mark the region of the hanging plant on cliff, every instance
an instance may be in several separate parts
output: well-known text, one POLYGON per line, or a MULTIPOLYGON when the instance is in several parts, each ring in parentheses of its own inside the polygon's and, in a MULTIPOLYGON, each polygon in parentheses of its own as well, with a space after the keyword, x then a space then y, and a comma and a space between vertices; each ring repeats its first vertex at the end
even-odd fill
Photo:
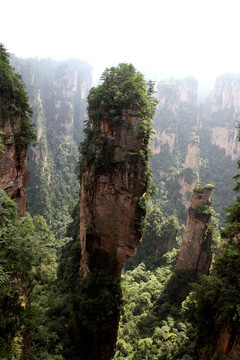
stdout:
POLYGON ((30 108, 28 97, 25 90, 25 86, 23 82, 20 74, 16 73, 14 68, 10 65, 9 60, 10 54, 6 50, 3 44, 0 42, 0 96, 8 100, 7 107, 5 107, 5 116, 20 116, 21 120, 21 124, 20 131, 15 135, 16 146, 19 148, 25 148, 29 144, 36 142, 36 132, 31 121, 32 111, 31 106, 30 108))
MULTIPOLYGON (((123 122, 123 112, 130 109, 135 111, 140 120, 140 130, 142 134, 142 141, 144 145, 144 150, 140 150, 142 157, 147 160, 149 153, 148 144, 153 132, 151 120, 156 110, 157 100, 153 95, 155 93, 154 88, 154 82, 145 80, 143 75, 135 69, 132 64, 121 63, 116 67, 107 68, 103 73, 101 78, 102 84, 97 87, 90 90, 88 98, 88 108, 89 116, 97 123, 106 118, 116 124, 123 124, 123 126, 129 126, 128 122, 123 122)), ((100 166, 104 165, 108 162, 107 166, 113 164, 113 152, 114 144, 109 141, 103 141, 99 137, 95 128, 94 132, 88 120, 85 127, 85 132, 86 136, 84 141, 80 145, 80 152, 82 156, 79 162, 84 158, 88 161, 95 160, 95 148, 93 142, 97 148, 104 149, 104 160, 99 155, 97 161, 100 166), (104 147, 102 143, 104 142, 104 147)), ((149 169, 146 170, 146 179, 151 178, 149 169)), ((101 153, 101 150, 97 152, 101 153)))

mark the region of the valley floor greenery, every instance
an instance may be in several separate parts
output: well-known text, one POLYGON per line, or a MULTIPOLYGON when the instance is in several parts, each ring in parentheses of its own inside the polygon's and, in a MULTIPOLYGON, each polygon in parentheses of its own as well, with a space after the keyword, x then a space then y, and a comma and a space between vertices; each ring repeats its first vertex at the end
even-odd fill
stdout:
MULTIPOLYGON (((122 279, 123 302, 115 360, 185 360, 198 359, 203 353, 207 360, 214 358, 217 340, 223 326, 230 321, 238 330, 240 315, 240 248, 239 244, 240 222, 240 174, 235 176, 236 185, 234 189, 237 196, 234 204, 228 207, 225 227, 222 231, 223 244, 216 250, 210 276, 204 276, 198 284, 192 284, 190 294, 184 301, 180 301, 176 289, 176 282, 191 283, 191 277, 178 278, 174 270, 183 233, 186 214, 178 195, 178 185, 172 176, 183 176, 190 181, 200 175, 202 179, 209 181, 209 174, 214 179, 224 199, 227 199, 229 185, 225 187, 225 179, 233 170, 233 163, 215 146, 209 146, 209 139, 204 132, 200 134, 201 144, 199 166, 195 173, 183 170, 183 161, 189 138, 193 138, 192 132, 187 129, 188 121, 196 122, 196 108, 183 105, 178 112, 178 116, 186 119, 178 138, 176 149, 171 153, 168 146, 164 146, 162 152, 152 158, 152 167, 158 192, 148 210, 144 239, 137 254, 128 263, 122 279), (175 247, 170 251, 160 251, 159 245, 172 238, 175 247), (158 175, 159 163, 164 171, 171 169, 171 174, 158 175), (223 170, 225 175, 220 177, 223 170)), ((17 219, 16 204, 0 188, 0 359, 5 360, 84 360, 85 355, 93 343, 101 325, 105 326, 105 314, 111 315, 115 308, 113 293, 120 297, 120 284, 105 271, 89 275, 84 283, 79 276, 79 266, 81 253, 79 237, 79 201, 72 201, 77 181, 72 167, 75 160, 71 157, 69 141, 59 135, 55 144, 50 144, 53 175, 62 179, 54 188, 54 194, 61 194, 66 201, 58 202, 52 198, 46 207, 49 191, 45 174, 37 174, 40 196, 40 210, 48 221, 55 219, 55 232, 48 226, 43 216, 37 215, 17 219), (79 347, 79 339, 76 335, 76 322, 83 324, 85 346, 79 347), (64 210, 64 218, 56 213, 61 206, 64 210), (68 223, 66 231, 63 222, 68 223), (46 209, 52 210, 50 216, 46 209)), ((19 135, 19 148, 36 139, 29 117, 31 112, 19 75, 14 75, 9 64, 9 56, 4 47, 0 44, 0 92, 17 100, 10 110, 23 116, 22 129, 19 135)), ((134 100, 146 105, 146 97, 136 91, 133 99, 128 99, 123 88, 118 95, 116 108, 112 109, 113 89, 109 87, 102 104, 104 111, 111 112, 115 122, 119 122, 119 109, 134 100)), ((89 99, 93 117, 98 117, 101 94, 104 86, 90 92, 89 99)), ((176 100, 179 95, 179 83, 173 81, 159 85, 159 91, 168 91, 171 98, 176 100)), ((162 111, 158 116, 163 118, 161 126, 172 129, 176 126, 176 115, 168 111, 162 111)), ((233 114, 231 109, 223 114, 216 114, 212 120, 216 122, 218 117, 223 122, 233 114)), ((114 69, 108 70, 102 76, 109 82, 113 81, 114 69)), ((146 115, 152 113, 155 101, 149 101, 146 115)), ((89 155, 88 145, 84 142, 81 146, 83 154, 89 155)), ((153 83, 148 83, 149 95, 153 94, 153 83)), ((150 137, 149 129, 143 122, 143 130, 150 137)), ((60 76, 65 70, 62 66, 55 75, 60 76)), ((125 87, 133 86, 132 82, 126 81, 125 87)), ((215 228, 215 238, 219 240, 219 234, 215 228)), ((217 226, 217 220, 213 219, 213 227, 217 226)), ((219 210, 222 204, 217 202, 216 206, 219 210)), ((143 80, 138 74, 138 82, 143 80)), ((225 216, 222 210, 219 217, 225 216)), ((130 77, 133 69, 129 67, 130 77)), ((36 203, 33 211, 37 213, 36 203)))

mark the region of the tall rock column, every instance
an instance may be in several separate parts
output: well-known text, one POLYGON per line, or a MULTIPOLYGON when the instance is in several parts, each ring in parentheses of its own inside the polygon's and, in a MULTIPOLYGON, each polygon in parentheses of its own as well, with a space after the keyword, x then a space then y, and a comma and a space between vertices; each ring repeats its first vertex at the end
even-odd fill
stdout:
POLYGON ((0 186, 6 191, 10 198, 14 199, 18 205, 18 213, 19 217, 25 215, 27 206, 25 187, 28 180, 28 168, 27 164, 28 156, 27 151, 28 145, 36 140, 36 136, 31 119, 32 112, 22 79, 20 75, 16 73, 14 68, 12 68, 9 62, 9 58, 10 54, 6 51, 5 47, 0 42, 0 132, 0 186))
POLYGON ((208 185, 202 188, 195 188, 192 195, 186 227, 181 247, 178 261, 176 265, 176 269, 182 271, 191 273, 197 279, 202 275, 207 275, 209 270, 211 259, 211 242, 212 238, 211 229, 208 225, 211 217, 211 209, 209 208, 210 202, 209 200, 211 192, 214 186, 212 185, 208 185))
POLYGON ((0 127, 4 134, 2 135, 3 151, 0 155, 0 185, 7 193, 9 197, 16 201, 18 208, 18 217, 25 216, 27 209, 27 200, 25 188, 28 181, 28 156, 27 147, 19 149, 17 147, 16 139, 21 127, 21 118, 19 115, 11 116, 6 112, 9 112, 10 102, 6 97, 0 96, 0 117, 2 120, 0 127))
MULTIPOLYGON (((81 174, 80 225, 81 257, 80 274, 83 278, 82 283, 83 288, 81 296, 86 296, 86 287, 90 278, 97 289, 99 274, 104 279, 95 298, 96 302, 103 304, 99 311, 102 315, 102 320, 96 321, 95 340, 85 336, 83 321, 79 323, 80 335, 80 341, 89 342, 90 346, 83 355, 83 359, 100 359, 109 360, 114 357, 120 311, 121 297, 120 287, 108 286, 117 282, 124 268, 127 259, 134 255, 141 240, 145 210, 144 206, 147 196, 149 184, 149 174, 147 158, 148 150, 148 144, 151 132, 151 124, 150 119, 154 112, 156 101, 151 95, 153 91, 151 83, 147 84, 141 74, 137 72, 132 65, 121 64, 116 68, 107 69, 102 76, 103 84, 91 90, 88 98, 89 106, 89 122, 85 131, 87 136, 80 149, 82 154, 81 174), (110 309, 104 309, 103 292, 108 291, 111 298, 110 309)), ((88 299, 94 297, 93 293, 89 293, 88 299)), ((95 317, 99 316, 95 308, 95 317)))
POLYGON ((146 168, 146 159, 140 153, 145 147, 140 127, 140 119, 135 109, 123 110, 121 121, 118 125, 108 116, 96 122, 90 115, 90 122, 92 126, 92 134, 91 149, 93 158, 89 161, 83 159, 82 170, 81 195, 80 215, 81 247, 82 251, 81 268, 85 275, 95 267, 103 269, 109 269, 113 276, 120 276, 123 270, 127 259, 134 255, 141 239, 142 234, 140 221, 145 212, 140 205, 141 200, 146 190, 146 182, 145 178, 146 168), (96 258, 91 265, 89 258, 94 253, 96 258))

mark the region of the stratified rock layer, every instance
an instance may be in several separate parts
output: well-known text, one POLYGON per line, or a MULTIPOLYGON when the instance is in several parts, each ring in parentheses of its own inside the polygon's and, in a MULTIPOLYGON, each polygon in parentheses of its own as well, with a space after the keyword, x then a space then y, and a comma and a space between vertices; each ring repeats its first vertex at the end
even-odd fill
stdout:
POLYGON ((211 242, 212 236, 210 228, 208 228, 208 224, 211 217, 211 213, 209 210, 210 201, 209 200, 213 186, 210 185, 198 190, 193 190, 186 228, 181 246, 179 258, 176 267, 177 270, 182 271, 189 272, 194 275, 197 280, 201 275, 208 274, 211 260, 211 242))
POLYGON ((15 136, 20 131, 21 121, 20 116, 9 116, 6 111, 9 106, 9 102, 5 97, 0 97, 0 115, 1 121, 0 125, 1 129, 4 133, 2 137, 3 145, 3 154, 0 154, 0 185, 7 193, 9 197, 16 201, 18 208, 18 213, 19 217, 26 215, 27 205, 27 201, 25 187, 28 181, 28 156, 27 149, 17 149, 16 145, 15 136))
POLYGON ((99 121, 90 120, 94 134, 98 134, 92 147, 92 160, 88 161, 85 158, 82 168, 80 217, 80 233, 82 254, 81 269, 85 275, 91 267, 95 267, 109 270, 113 276, 118 276, 122 273, 127 259, 135 254, 138 245, 141 239, 140 223, 143 210, 139 205, 139 199, 145 192, 145 180, 146 162, 145 157, 138 153, 145 147, 142 134, 140 130, 139 119, 135 111, 130 109, 123 112, 121 124, 114 123, 110 117, 99 121), (95 253, 99 263, 89 264, 89 255, 95 253))

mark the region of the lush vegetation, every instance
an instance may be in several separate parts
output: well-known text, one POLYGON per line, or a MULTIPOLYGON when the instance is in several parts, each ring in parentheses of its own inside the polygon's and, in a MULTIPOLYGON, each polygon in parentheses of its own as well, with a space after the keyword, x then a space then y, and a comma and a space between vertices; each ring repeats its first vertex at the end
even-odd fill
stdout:
MULTIPOLYGON (((237 183, 233 190, 237 193, 236 202, 227 209, 227 216, 226 225, 221 234, 224 241, 223 247, 214 264, 213 265, 211 276, 207 277, 203 277, 200 284, 195 284, 194 289, 189 298, 189 302, 194 304, 198 323, 199 324, 197 338, 197 357, 204 353, 206 358, 212 359, 216 351, 216 346, 219 334, 224 326, 229 327, 233 326, 235 329, 239 329, 240 313, 240 291, 239 287, 240 273, 240 245, 239 241, 240 225, 240 182, 238 181, 240 174, 233 176, 237 183)), ((240 169, 240 161, 238 161, 238 166, 240 169)), ((224 356, 222 353, 218 356, 224 356)))
POLYGON ((0 310, 0 355, 1 359, 18 359, 22 351, 26 353, 24 359, 26 358, 29 350, 29 337, 30 331, 38 316, 36 309, 32 304, 34 287, 50 275, 52 268, 54 257, 52 250, 52 237, 43 218, 39 216, 32 218, 28 217, 18 220, 15 202, 8 198, 5 192, 0 189, 0 310))
POLYGON ((78 157, 78 146, 83 137, 84 120, 86 116, 86 98, 91 80, 91 66, 84 61, 70 59, 62 62, 58 62, 50 59, 21 59, 11 56, 11 63, 22 74, 33 110, 33 120, 38 132, 38 144, 29 150, 29 161, 30 179, 27 187, 28 203, 28 210, 33 215, 41 214, 52 228, 61 247, 66 241, 65 235, 67 225, 71 220, 68 209, 70 203, 79 197, 79 184, 75 170, 77 165, 78 157))
POLYGON ((13 67, 10 65, 9 60, 10 55, 6 50, 4 46, 0 42, 0 94, 3 98, 7 99, 7 103, 4 109, 3 118, 1 119, 2 123, 9 114, 13 123, 13 125, 16 120, 16 116, 20 116, 21 120, 21 124, 19 132, 15 136, 15 142, 18 148, 26 148, 28 144, 34 143, 36 139, 36 133, 33 127, 31 118, 32 114, 32 109, 29 104, 28 96, 27 96, 24 84, 23 84, 21 75, 15 72, 13 67))
POLYGON ((90 168, 93 175, 101 171, 111 171, 122 166, 126 166, 126 162, 136 161, 134 152, 137 150, 122 146, 112 137, 105 134, 100 134, 100 120, 108 121, 110 130, 117 129, 117 138, 121 133, 122 138, 129 136, 128 131, 131 130, 131 124, 125 117, 125 111, 130 110, 139 117, 140 136, 138 135, 141 141, 141 149, 136 156, 141 156, 144 162, 145 189, 146 197, 139 197, 139 216, 137 216, 136 223, 141 231, 144 226, 142 219, 146 207, 146 203, 153 191, 151 184, 151 170, 149 166, 148 159, 150 152, 148 148, 152 133, 152 118, 156 109, 157 99, 153 96, 154 92, 154 85, 152 81, 147 82, 142 74, 136 70, 132 64, 123 64, 105 70, 101 78, 102 84, 97 87, 90 90, 88 97, 88 105, 89 119, 86 123, 85 130, 85 140, 81 143, 79 148, 81 156, 79 163, 80 174, 82 168, 90 168), (130 155, 132 150, 133 155, 130 155))
POLYGON ((125 272, 123 279, 124 303, 119 332, 119 337, 117 351, 114 359, 132 359, 170 360, 175 359, 190 360, 193 354, 196 329, 193 319, 187 312, 184 306, 177 301, 177 295, 174 302, 171 292, 174 291, 173 271, 177 253, 175 250, 164 255, 162 259, 163 264, 154 270, 147 270, 144 263, 139 264, 134 270, 125 272))
MULTIPOLYGON (((111 333, 110 323, 114 323, 113 316, 122 306, 116 360, 189 360, 202 354, 210 359, 214 356, 216 343, 222 327, 230 322, 238 329, 240 313, 239 271, 240 191, 239 174, 235 176, 236 183, 235 190, 237 196, 234 205, 231 181, 236 165, 219 147, 211 144, 209 125, 233 124, 233 108, 211 115, 208 110, 202 113, 203 107, 180 102, 181 82, 173 80, 158 83, 158 98, 166 97, 165 107, 160 107, 154 119, 154 129, 176 135, 173 149, 166 143, 162 145, 155 141, 156 146, 161 145, 161 152, 153 156, 151 163, 157 193, 148 209, 144 237, 136 256, 129 260, 122 282, 123 299, 119 280, 112 277, 108 271, 96 269, 83 280, 79 276, 79 266, 81 253, 79 237, 79 202, 72 200, 79 197, 79 186, 75 169, 78 155, 77 148, 79 141, 83 139, 83 122, 85 118, 86 100, 84 96, 80 101, 82 84, 90 75, 89 65, 72 60, 61 64, 48 60, 19 60, 13 57, 12 62, 21 72, 27 85, 34 111, 33 118, 38 130, 38 146, 30 152, 31 177, 28 191, 29 197, 29 210, 33 216, 17 219, 16 205, 0 188, 0 358, 4 360, 24 359, 55 360, 69 359, 73 360, 86 359, 89 349, 96 358, 101 345, 111 333), (192 292, 183 303, 175 291, 192 282, 192 278, 185 273, 182 277, 174 271, 185 225, 186 211, 182 203, 178 180, 183 178, 187 184, 212 182, 216 183, 214 207, 217 211, 217 218, 224 219, 224 207, 228 207, 226 227, 221 231, 224 242, 216 251, 210 275, 203 277, 200 283, 192 285, 192 292), (184 168, 188 145, 199 143, 198 163, 195 169, 184 168), (197 132, 198 114, 202 114, 202 128, 197 132), (194 346, 196 338, 199 353, 194 355, 194 346), (71 75, 78 72, 77 80, 71 75), (79 90, 72 93, 73 85, 79 90)), ((102 84, 90 91, 88 99, 90 116, 97 121, 103 117, 111 120, 115 127, 122 124, 122 109, 130 108, 140 116, 143 140, 148 142, 152 132, 150 120, 153 115, 156 104, 152 82, 146 82, 141 74, 136 71, 132 65, 120 64, 117 68, 106 69, 102 77, 102 84)), ((21 78, 9 63, 9 54, 0 43, 0 95, 6 97, 9 102, 7 113, 13 122, 15 116, 21 115, 21 130, 16 138, 19 148, 35 140, 35 133, 29 120, 32 113, 21 78)), ((88 163, 95 161, 95 171, 113 166, 121 166, 126 154, 116 153, 114 143, 98 136, 87 121, 86 140, 81 143, 80 150, 88 163), (97 147, 100 151, 97 160, 93 155, 97 147)), ((209 208, 198 208, 199 215, 208 212, 209 208)), ((219 234, 215 229, 214 238, 219 242, 219 234)), ((214 217, 211 224, 213 230, 217 222, 214 217)), ((146 159, 148 151, 141 155, 146 159)))
MULTIPOLYGON (((124 109, 135 108, 141 120, 143 128, 149 120, 154 114, 157 100, 152 96, 154 92, 154 84, 152 81, 146 82, 143 75, 139 72, 137 72, 133 65, 122 63, 117 67, 107 68, 102 75, 101 79, 103 83, 96 88, 92 88, 89 93, 88 100, 90 116, 96 119, 103 118, 106 113, 111 116, 112 120, 117 122, 122 120, 122 113, 124 109)), ((146 132, 151 131, 146 128, 146 132)))

